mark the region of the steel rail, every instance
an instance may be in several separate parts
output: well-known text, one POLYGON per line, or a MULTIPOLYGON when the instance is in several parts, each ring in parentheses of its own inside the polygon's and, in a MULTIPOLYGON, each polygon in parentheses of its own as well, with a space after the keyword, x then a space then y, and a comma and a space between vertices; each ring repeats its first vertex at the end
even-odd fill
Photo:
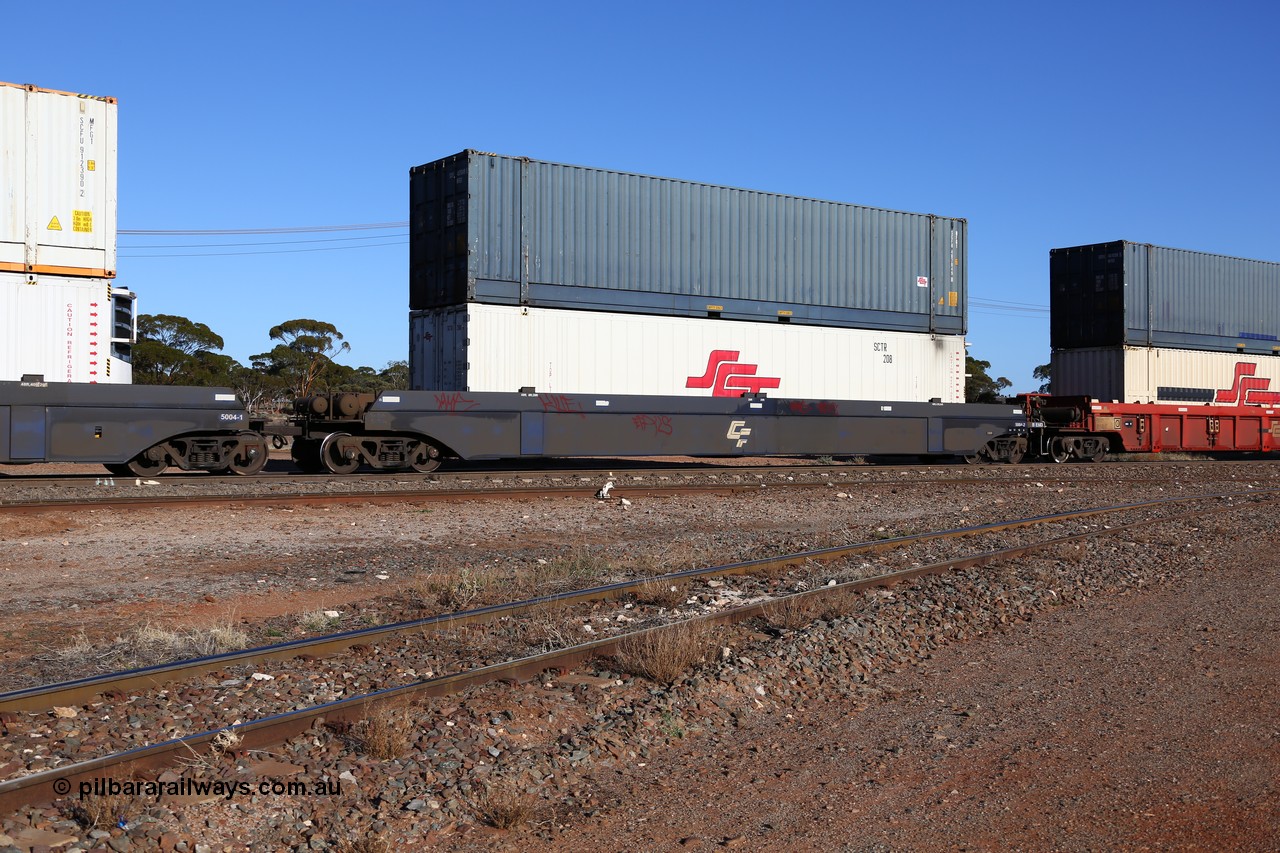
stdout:
MULTIPOLYGON (((597 488, 574 486, 559 488, 533 487, 513 487, 482 489, 386 490, 373 492, 224 495, 171 495, 155 497, 113 497, 96 500, 58 499, 42 501, 0 502, 0 513, 27 513, 107 508, 115 510, 160 508, 180 504, 184 507, 236 503, 268 505, 298 503, 384 503, 413 501, 480 500, 498 500, 538 498, 595 497, 597 488)), ((691 484, 664 486, 615 486, 610 493, 610 498, 700 493, 717 494, 759 491, 765 484, 726 484, 691 484)), ((769 488, 813 488, 826 487, 825 483, 769 483, 769 488)))
MULTIPOLYGON (((275 745, 323 723, 353 723, 363 718, 368 707, 385 702, 455 694, 471 687, 501 681, 520 683, 551 669, 562 671, 592 658, 609 655, 622 643, 686 624, 727 625, 760 615, 781 602, 815 600, 825 596, 862 591, 1022 556, 1043 548, 1116 533, 1138 527, 1202 516, 1205 510, 1156 519, 1147 519, 1024 545, 1005 548, 804 591, 670 624, 600 639, 549 652, 398 686, 236 725, 224 727, 57 768, 0 783, 0 813, 9 813, 23 806, 54 801, 109 771, 114 779, 166 769, 181 757, 207 751, 217 738, 229 733, 235 737, 235 750, 253 750, 275 745)), ((1215 514, 1246 508, 1239 504, 1206 510, 1215 514)), ((1184 502, 1186 498, 1155 501, 1150 504, 1184 502)), ((1227 494, 1207 497, 1231 497, 1227 494)))
POLYGON ((337 655, 356 645, 374 645, 403 633, 448 630, 523 614, 546 606, 616 599, 651 583, 677 583, 709 577, 764 572, 803 562, 825 563, 860 554, 875 553, 935 540, 999 532, 1169 504, 1280 492, 1276 489, 1159 498, 1147 501, 1065 512, 862 542, 717 566, 685 570, 445 614, 316 637, 27 688, 0 694, 0 712, 33 712, 55 707, 86 704, 103 693, 148 689, 201 675, 227 666, 293 658, 304 654, 316 657, 337 655))
MULTIPOLYGON (((590 486, 510 486, 496 483, 492 487, 459 489, 444 485, 428 489, 388 489, 376 491, 261 493, 196 495, 170 495, 151 497, 108 494, 88 499, 82 497, 15 501, 0 499, 0 513, 27 513, 104 508, 119 509, 151 509, 179 503, 185 505, 218 505, 238 502, 260 504, 289 503, 343 503, 525 498, 544 496, 562 497, 595 496, 597 490, 590 486)), ((901 487, 931 485, 981 485, 1026 483, 1025 475, 1021 477, 1007 476, 877 480, 854 478, 839 480, 816 476, 808 482, 770 480, 751 483, 690 483, 655 486, 613 482, 612 497, 751 491, 764 487, 792 488, 853 487, 901 487)), ((1066 478, 1060 476, 1042 479, 1061 485, 1087 485, 1099 481, 1103 477, 1066 478)), ((808 468, 790 469, 752 469, 752 476, 760 477, 762 473, 807 474, 821 469, 808 468)), ((1166 481, 1155 477, 1105 478, 1108 483, 1141 484, 1166 481)), ((687 472, 653 471, 649 476, 698 476, 687 472)), ((747 469, 724 469, 697 473, 717 475, 743 472, 747 469)), ((246 482, 242 480, 214 480, 203 478, 200 483, 246 482)), ((362 482, 386 482, 386 478, 370 479, 362 482)))

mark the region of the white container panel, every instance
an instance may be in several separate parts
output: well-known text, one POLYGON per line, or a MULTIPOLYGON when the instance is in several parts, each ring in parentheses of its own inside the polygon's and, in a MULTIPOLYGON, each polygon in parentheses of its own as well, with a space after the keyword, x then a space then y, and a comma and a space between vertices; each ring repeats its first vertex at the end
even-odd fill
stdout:
POLYGON ((0 335, 0 381, 18 381, 25 375, 43 376, 46 382, 130 384, 133 370, 125 355, 130 354, 133 295, 124 289, 113 289, 110 280, 100 279, 30 275, 0 272, 0 319, 4 319, 0 335), (117 335, 113 329, 117 307, 130 316, 117 335))
POLYGON ((787 398, 964 402, 964 348, 963 337, 751 322, 471 304, 451 308, 410 312, 410 380, 414 390, 513 391, 530 387, 541 393, 596 393, 735 397, 752 390, 787 398))
POLYGON ((1087 395, 1103 401, 1228 405, 1280 405, 1280 356, 1178 349, 1134 347, 1114 347, 1058 351, 1053 354, 1051 363, 1052 393, 1062 395, 1087 395))
POLYGON ((0 83, 0 271, 110 277, 116 273, 117 221, 117 106, 114 98, 102 98, 0 83))

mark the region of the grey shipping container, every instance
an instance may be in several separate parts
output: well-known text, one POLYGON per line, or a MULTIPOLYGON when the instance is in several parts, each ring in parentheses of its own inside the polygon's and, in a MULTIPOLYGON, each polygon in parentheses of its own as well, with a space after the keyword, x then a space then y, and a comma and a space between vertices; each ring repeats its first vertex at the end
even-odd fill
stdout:
POLYGON ((1280 263, 1237 258, 1123 241, 1050 250, 1051 347, 1055 350, 1103 347, 1144 346, 1267 354, 1280 350, 1280 263))
POLYGON ((468 151, 411 169, 410 309, 424 310, 479 303, 752 320, 951 334, 966 332, 966 220, 860 206, 468 151))

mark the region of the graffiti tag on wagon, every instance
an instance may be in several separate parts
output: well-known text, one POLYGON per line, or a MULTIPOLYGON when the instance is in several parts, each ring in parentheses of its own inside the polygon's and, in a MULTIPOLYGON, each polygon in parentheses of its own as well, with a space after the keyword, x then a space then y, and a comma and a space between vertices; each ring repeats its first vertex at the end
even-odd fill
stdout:
POLYGON ((794 400, 788 403, 788 409, 792 414, 821 415, 834 416, 839 414, 839 406, 833 402, 823 401, 818 402, 794 400))
POLYGON ((633 416, 633 424, 636 429, 643 432, 652 429, 656 435, 673 435, 673 428, 670 416, 664 416, 644 415, 642 414, 633 416))
POLYGON ((585 419, 585 414, 582 403, 566 395, 538 394, 544 412, 553 412, 571 414, 577 414, 585 419))
POLYGON ((467 411, 478 405, 477 401, 467 398, 460 392, 438 393, 434 394, 437 407, 440 411, 450 412, 467 411))

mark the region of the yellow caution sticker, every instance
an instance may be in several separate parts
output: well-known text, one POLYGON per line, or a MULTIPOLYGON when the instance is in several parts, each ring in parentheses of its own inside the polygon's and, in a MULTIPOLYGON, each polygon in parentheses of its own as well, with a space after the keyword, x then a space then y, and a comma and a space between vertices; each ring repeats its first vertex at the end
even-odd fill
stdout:
POLYGON ((92 212, 83 210, 73 210, 73 228, 74 232, 89 233, 93 231, 93 227, 92 212))
POLYGON ((948 303, 949 307, 958 307, 958 292, 954 291, 950 291, 948 294, 948 303))
POLYGON ((96 160, 89 159, 86 164, 87 171, 96 171, 96 160))
POLYGON ((50 221, 47 227, 47 230, 54 231, 61 231, 62 227, 59 221, 57 216, 55 215, 50 221))

